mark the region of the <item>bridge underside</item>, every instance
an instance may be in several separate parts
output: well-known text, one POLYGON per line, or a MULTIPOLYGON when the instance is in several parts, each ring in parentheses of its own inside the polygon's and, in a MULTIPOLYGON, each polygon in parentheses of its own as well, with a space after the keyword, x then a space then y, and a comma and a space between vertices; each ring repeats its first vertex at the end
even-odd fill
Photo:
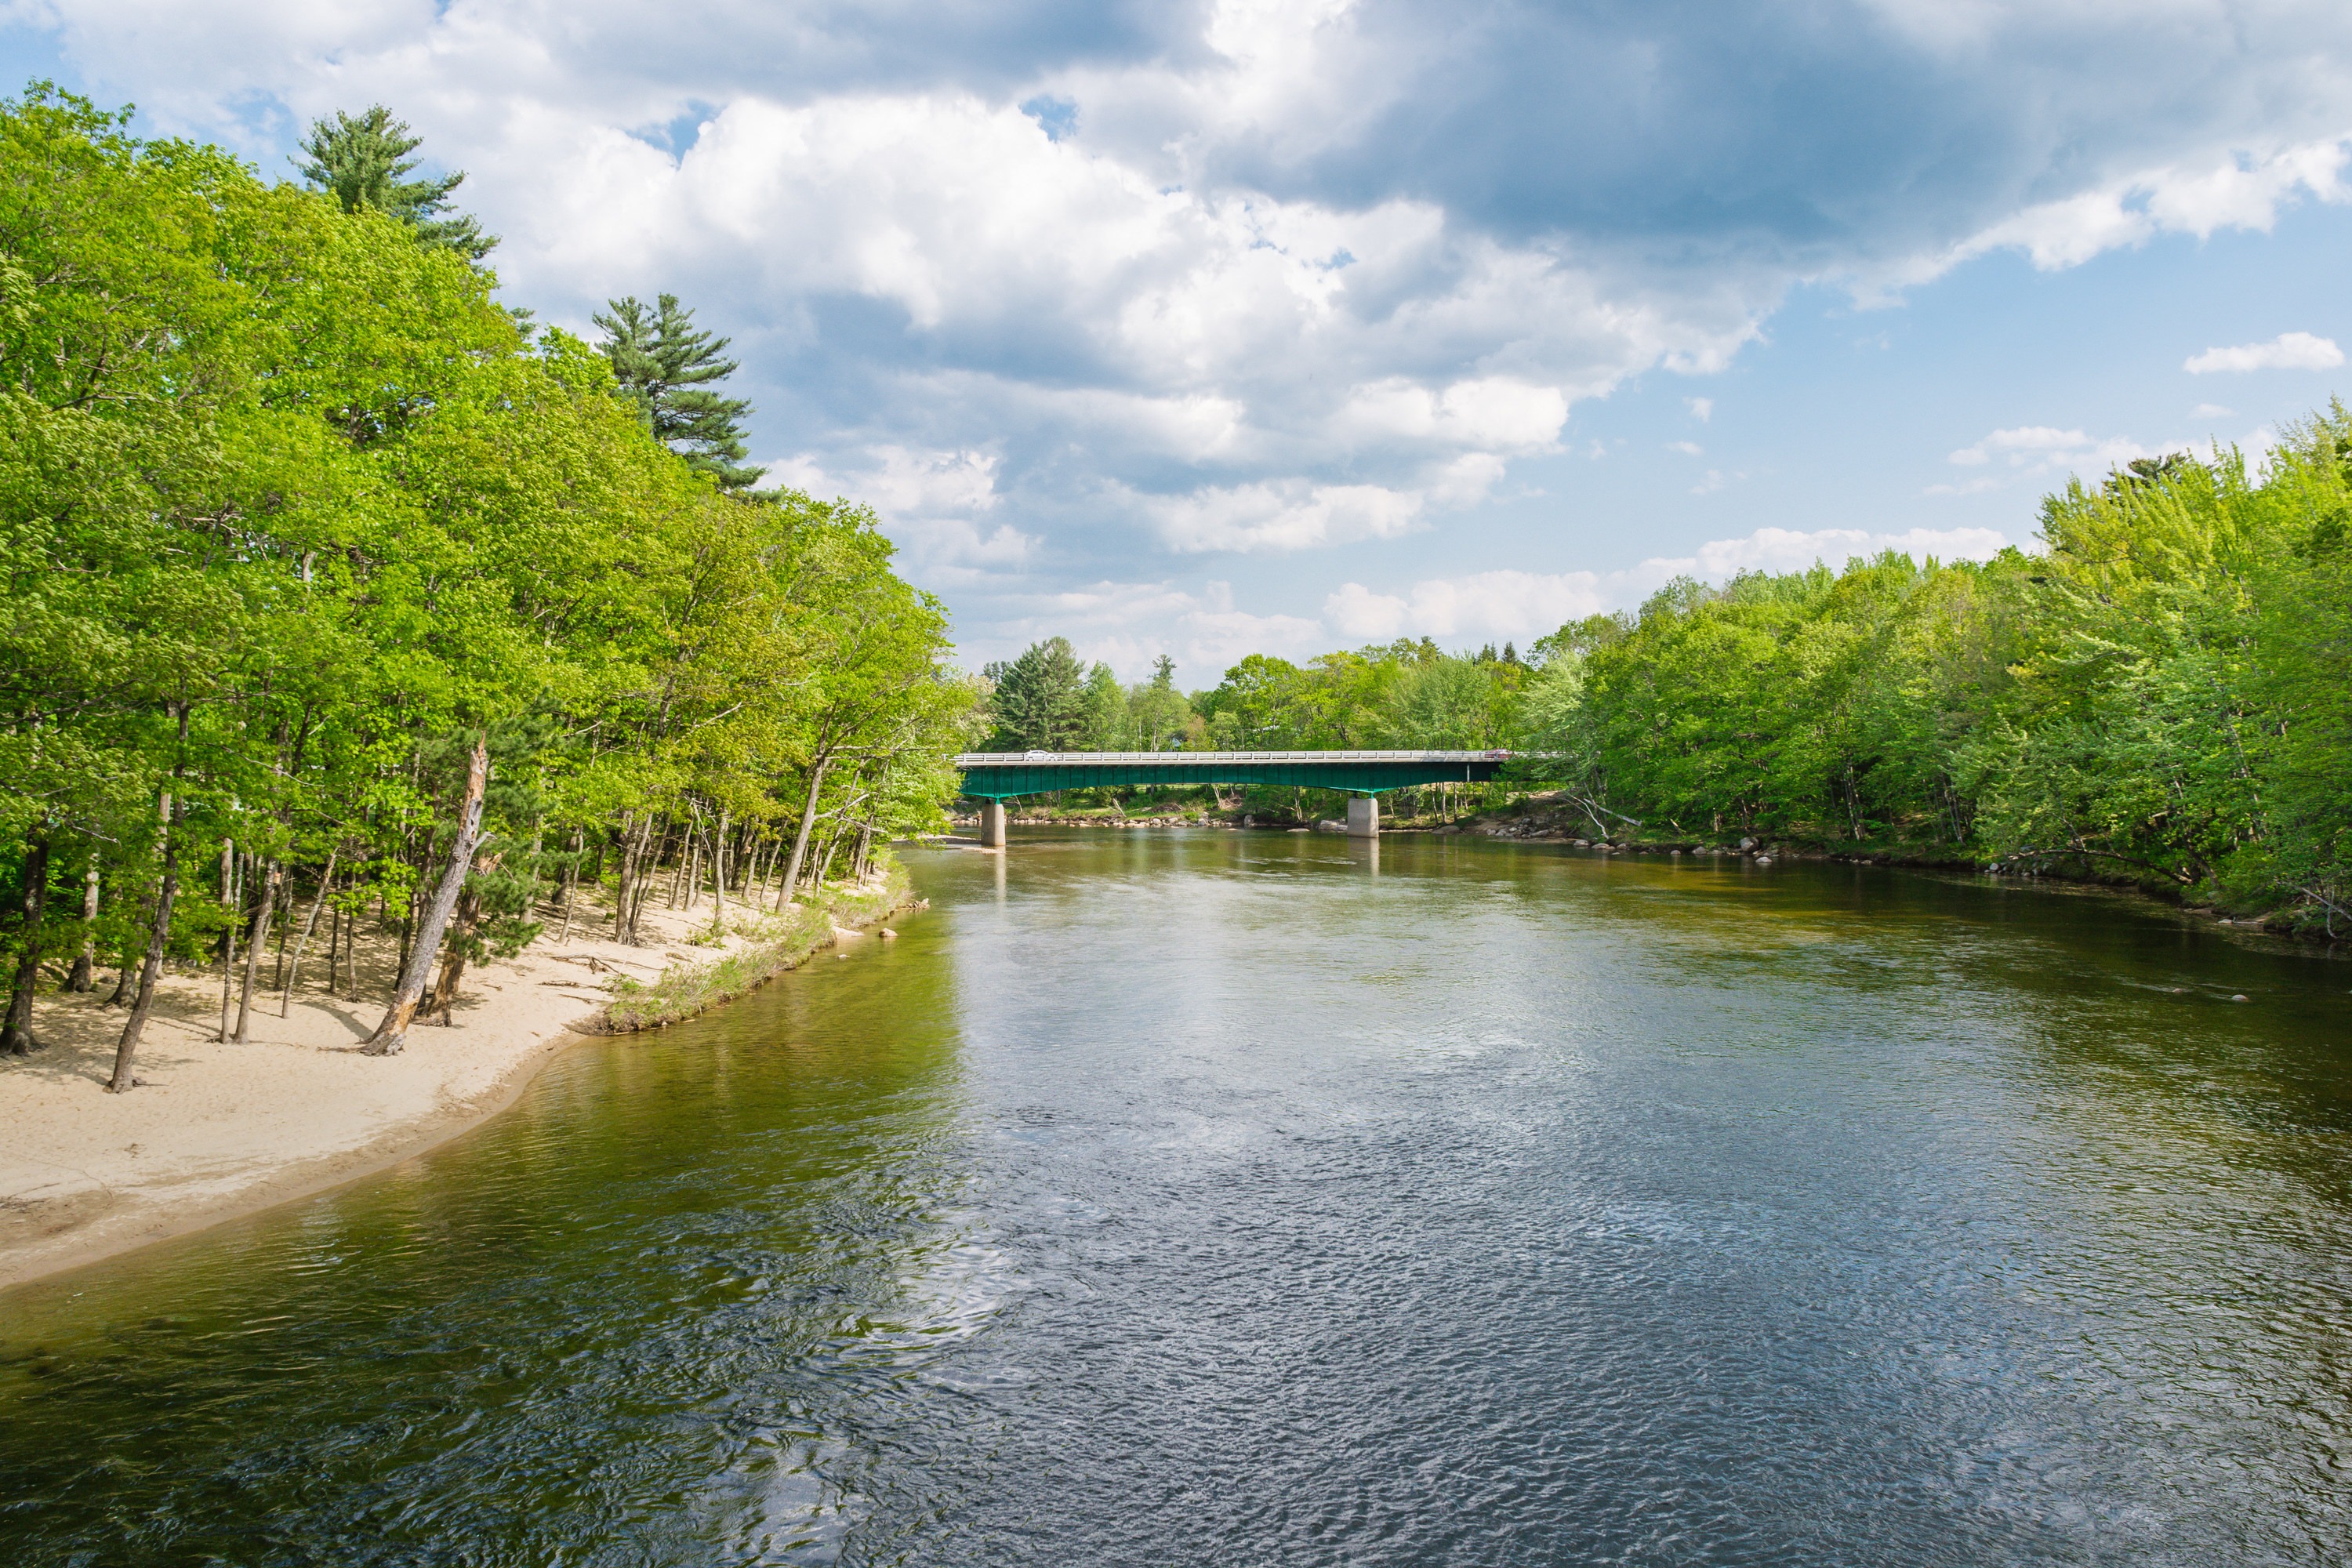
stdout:
POLYGON ((1074 789, 1136 785, 1253 784, 1330 789, 1367 796, 1400 788, 1449 782, 1486 782, 1496 777, 1507 758, 1500 752, 1390 752, 1060 753, 975 753, 958 757, 964 795, 990 800, 1074 789))

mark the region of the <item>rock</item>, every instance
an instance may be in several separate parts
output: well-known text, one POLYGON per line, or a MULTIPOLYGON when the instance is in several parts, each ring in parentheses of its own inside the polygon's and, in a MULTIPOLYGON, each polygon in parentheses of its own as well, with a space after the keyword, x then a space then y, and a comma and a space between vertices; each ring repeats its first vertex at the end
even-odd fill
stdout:
POLYGON ((1318 831, 1344 833, 1346 829, 1345 824, 1340 821, 1329 819, 1318 820, 1315 826, 1318 831))
POLYGON ((885 927, 879 929, 877 933, 884 941, 897 940, 898 934, 892 929, 885 927))
POLYGON ((2231 1000, 2234 1003, 2245 1003, 2251 999, 2242 993, 2231 996, 2231 1000))
POLYGON ((1739 852, 1745 853, 1754 848, 1758 841, 1751 837, 1741 838, 1737 847, 1739 852))

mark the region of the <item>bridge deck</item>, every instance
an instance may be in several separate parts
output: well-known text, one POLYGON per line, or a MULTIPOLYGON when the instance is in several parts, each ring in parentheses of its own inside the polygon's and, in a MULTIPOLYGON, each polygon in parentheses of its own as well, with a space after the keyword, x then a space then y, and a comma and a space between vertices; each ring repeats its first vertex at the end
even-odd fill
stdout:
POLYGON ((971 753, 954 759, 963 773, 963 794, 991 800, 1070 789, 1137 784, 1261 784, 1324 788, 1365 795, 1440 782, 1483 782, 1493 779, 1508 757, 1507 752, 1404 751, 1175 752, 971 753))

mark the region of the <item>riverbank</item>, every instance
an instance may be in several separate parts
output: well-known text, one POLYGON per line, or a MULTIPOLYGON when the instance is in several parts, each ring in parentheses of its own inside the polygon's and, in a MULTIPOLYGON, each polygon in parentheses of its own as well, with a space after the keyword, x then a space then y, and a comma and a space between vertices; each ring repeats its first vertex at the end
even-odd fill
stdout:
POLYGON ((329 1188, 392 1166, 458 1135, 505 1109, 564 1047, 593 1035, 668 1019, 644 1016, 644 998, 689 999, 698 1012, 889 916, 908 900, 902 871, 889 880, 835 891, 793 916, 743 922, 723 941, 699 943, 711 912, 646 910, 647 944, 632 948, 610 939, 608 913, 585 909, 567 942, 547 933, 519 955, 471 973, 447 1026, 419 1024, 398 1057, 365 1058, 358 1050, 381 1016, 395 954, 389 936, 362 937, 357 1001, 304 985, 279 1018, 276 993, 257 998, 247 1045, 220 1043, 220 975, 173 971, 161 981, 138 1064, 142 1088, 121 1097, 104 1092, 125 1013, 104 1003, 110 985, 86 994, 45 993, 36 1000, 35 1034, 48 1048, 0 1067, 0 1288, 69 1269, 329 1188), (737 990, 712 987, 714 973, 739 983, 737 990))

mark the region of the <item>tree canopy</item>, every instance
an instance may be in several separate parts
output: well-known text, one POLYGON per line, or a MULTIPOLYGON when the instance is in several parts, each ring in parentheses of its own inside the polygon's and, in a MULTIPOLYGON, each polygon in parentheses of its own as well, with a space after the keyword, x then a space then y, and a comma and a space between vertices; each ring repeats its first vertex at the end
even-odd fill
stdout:
MULTIPOLYGON (((788 491, 734 492, 653 437, 597 351, 561 331, 522 336, 468 248, 415 221, 448 187, 409 200, 394 157, 383 203, 267 184, 217 149, 131 138, 121 117, 43 89, 0 106, 0 876, 18 890, 5 931, 26 996, 41 955, 91 942, 123 972, 248 944, 274 907, 264 889, 299 879, 345 910, 383 907, 425 967, 443 957, 441 994, 469 960, 526 941, 554 886, 608 872, 618 929, 632 933, 655 865, 695 867, 744 892, 791 867, 776 898, 891 835, 940 823, 975 693, 950 668, 943 609, 898 577, 871 511, 788 491), (105 892, 96 917, 47 892, 95 867, 105 892)), ((412 144, 395 120, 342 121, 400 153, 412 144)))
POLYGON ((365 207, 383 212, 411 227, 420 241, 454 249, 471 260, 479 261, 499 243, 496 237, 483 234, 476 218, 451 211, 450 195, 467 176, 459 170, 436 178, 409 179, 420 162, 412 156, 422 141, 380 103, 355 118, 339 110, 331 120, 317 120, 298 146, 306 158, 297 169, 312 186, 332 195, 347 214, 365 207))
POLYGON ((593 320, 604 334, 600 343, 622 392, 637 409, 652 435, 727 490, 743 489, 756 483, 765 469, 741 464, 747 451, 739 422, 752 411, 749 401, 722 395, 713 387, 740 368, 740 362, 720 357, 730 341, 692 326, 693 311, 665 292, 650 310, 634 297, 616 300, 593 320))

